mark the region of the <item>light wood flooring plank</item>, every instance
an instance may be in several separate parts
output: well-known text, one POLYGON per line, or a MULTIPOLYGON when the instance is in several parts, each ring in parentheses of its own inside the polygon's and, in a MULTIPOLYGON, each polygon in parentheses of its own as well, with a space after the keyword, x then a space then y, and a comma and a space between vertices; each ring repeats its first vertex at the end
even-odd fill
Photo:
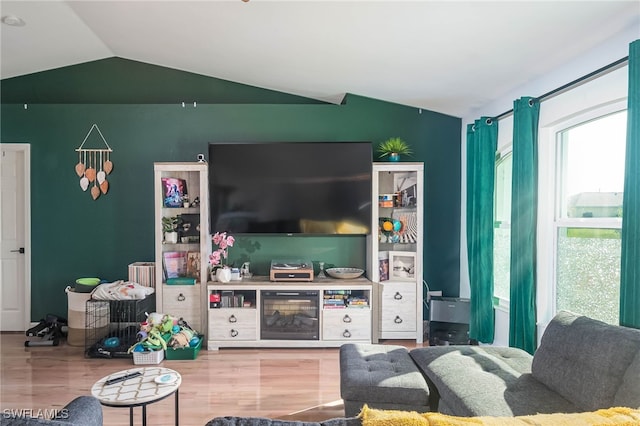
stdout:
MULTIPOLYGON (((300 349, 222 349, 218 351, 202 350, 196 360, 176 361, 164 360, 160 365, 178 371, 183 378, 179 393, 180 403, 180 423, 187 426, 202 425, 214 417, 234 415, 306 420, 321 420, 344 415, 339 387, 339 361, 337 348, 300 349)), ((134 367, 132 359, 93 359, 84 357, 84 348, 69 346, 64 341, 57 347, 24 347, 25 335, 18 333, 1 333, 0 338, 0 409, 27 409, 40 410, 61 408, 78 395, 89 395, 93 383, 110 373, 134 367)), ((174 399, 170 397, 147 407, 148 421, 150 425, 165 425, 173 423, 174 399)), ((105 426, 128 425, 128 409, 103 407, 105 426)), ((387 341, 383 343, 404 345, 410 348, 417 347, 413 341, 387 341)), ((135 410, 137 424, 141 424, 140 417, 141 408, 135 410)))

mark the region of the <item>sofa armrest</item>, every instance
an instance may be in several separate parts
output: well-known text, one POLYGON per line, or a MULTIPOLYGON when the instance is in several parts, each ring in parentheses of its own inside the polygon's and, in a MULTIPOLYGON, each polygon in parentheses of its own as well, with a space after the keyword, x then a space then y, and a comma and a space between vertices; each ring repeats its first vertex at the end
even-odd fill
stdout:
POLYGON ((64 407, 67 413, 65 419, 59 419, 57 420, 63 424, 89 426, 103 426, 103 418, 102 407, 98 399, 92 396, 81 396, 76 398, 64 407))
POLYGON ((0 426, 36 426, 40 425, 55 426, 103 426, 103 420, 102 407, 97 399, 91 396, 80 396, 73 400, 59 411, 57 417, 53 419, 47 419, 40 417, 22 417, 3 415, 0 419, 0 426))

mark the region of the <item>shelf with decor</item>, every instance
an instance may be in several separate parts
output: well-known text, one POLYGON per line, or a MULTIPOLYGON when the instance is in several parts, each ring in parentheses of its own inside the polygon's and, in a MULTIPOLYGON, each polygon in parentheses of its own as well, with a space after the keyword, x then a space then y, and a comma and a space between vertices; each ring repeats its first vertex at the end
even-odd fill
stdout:
POLYGON ((368 256, 367 275, 376 285, 379 293, 373 332, 374 339, 415 339, 418 344, 423 342, 423 281, 422 274, 423 249, 424 195, 423 184, 424 164, 416 162, 381 162, 372 164, 372 232, 368 239, 368 256))
POLYGON ((206 334, 207 326, 205 298, 208 275, 208 258, 211 248, 209 236, 208 166, 203 162, 163 162, 154 164, 154 206, 156 278, 157 311, 184 319, 188 324, 202 334, 206 334))

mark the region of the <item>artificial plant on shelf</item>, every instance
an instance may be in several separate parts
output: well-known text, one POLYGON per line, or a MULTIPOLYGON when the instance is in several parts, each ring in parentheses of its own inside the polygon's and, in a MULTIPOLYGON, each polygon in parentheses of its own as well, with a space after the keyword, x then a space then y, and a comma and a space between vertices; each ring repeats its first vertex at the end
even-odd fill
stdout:
POLYGON ((231 278, 231 271, 228 265, 225 264, 225 261, 228 257, 228 248, 233 246, 235 242, 235 238, 225 232, 216 232, 212 237, 213 244, 219 246, 209 256, 209 262, 211 266, 212 279, 214 275, 220 282, 229 282, 231 278))
POLYGON ((402 139, 398 137, 392 137, 383 142, 380 143, 377 148, 377 152, 379 153, 379 158, 388 157, 389 161, 399 161, 401 155, 410 155, 414 154, 407 142, 402 139))
POLYGON ((164 233, 164 238, 165 242, 176 244, 178 239, 178 234, 177 230, 180 223, 180 216, 167 216, 162 218, 162 225, 164 233))

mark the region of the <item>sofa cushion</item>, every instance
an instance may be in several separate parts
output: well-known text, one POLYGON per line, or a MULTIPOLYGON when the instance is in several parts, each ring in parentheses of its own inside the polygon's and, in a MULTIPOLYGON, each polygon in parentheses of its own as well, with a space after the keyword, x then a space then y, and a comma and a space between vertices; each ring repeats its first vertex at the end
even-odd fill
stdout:
POLYGON ((373 403, 399 404, 428 407, 429 395, 428 386, 425 379, 413 361, 405 347, 395 345, 345 344, 340 347, 340 361, 341 397, 346 400, 352 400, 373 403))
POLYGON ((577 407, 534 379, 530 373, 532 356, 525 351, 515 348, 483 346, 439 346, 412 349, 410 353, 415 362, 437 389, 440 396, 439 412, 464 416, 479 416, 483 415, 502 416, 526 415, 534 413, 569 412, 579 411, 577 407))
POLYGON ((640 411, 624 407, 616 407, 590 412, 585 412, 569 414, 564 413, 542 414, 514 417, 490 417, 486 416, 465 418, 430 412, 426 413, 377 410, 365 406, 361 412, 362 426, 475 426, 479 425, 494 426, 547 426, 570 425, 592 426, 615 425, 628 426, 640 424, 640 411))
MULTIPOLYGON (((597 320, 563 311, 557 314, 549 324, 542 337, 540 346, 533 357, 532 370, 533 377, 580 408, 581 412, 614 406, 615 401, 624 398, 618 392, 623 383, 628 390, 638 396, 640 383, 637 374, 637 364, 635 380, 629 376, 624 377, 640 350, 640 330, 610 325, 597 320)), ((636 398, 634 407, 640 406, 640 400, 636 398)))

